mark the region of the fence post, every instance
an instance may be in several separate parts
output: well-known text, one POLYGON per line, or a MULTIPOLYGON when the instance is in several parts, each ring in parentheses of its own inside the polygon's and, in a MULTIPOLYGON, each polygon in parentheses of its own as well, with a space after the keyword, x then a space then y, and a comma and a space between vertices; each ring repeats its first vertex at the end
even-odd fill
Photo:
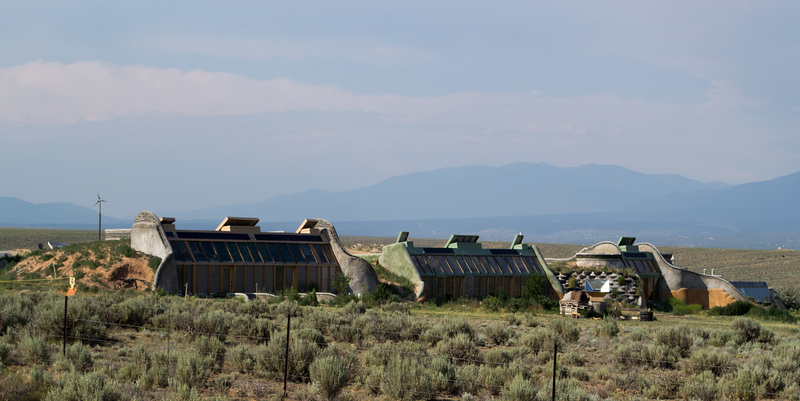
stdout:
POLYGON ((69 296, 65 295, 64 314, 63 340, 62 355, 64 355, 65 357, 66 351, 67 329, 67 320, 68 302, 69 296))
POLYGON ((291 320, 291 311, 287 315, 287 335, 286 339, 285 360, 284 385, 284 397, 288 397, 287 388, 288 373, 289 353, 290 329, 291 325, 290 326, 291 320))
POLYGON ((553 366, 552 390, 552 401, 555 401, 556 397, 556 385, 557 363, 558 341, 556 340, 554 343, 553 366))

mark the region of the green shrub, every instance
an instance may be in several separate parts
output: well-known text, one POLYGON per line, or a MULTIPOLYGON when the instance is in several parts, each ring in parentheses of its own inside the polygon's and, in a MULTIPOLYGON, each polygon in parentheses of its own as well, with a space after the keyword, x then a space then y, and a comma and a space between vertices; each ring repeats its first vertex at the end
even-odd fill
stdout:
POLYGON ((447 339, 439 342, 435 348, 435 354, 448 357, 453 365, 475 363, 480 363, 480 354, 477 347, 467 334, 462 333, 453 338, 447 339))
POLYGON ((669 298, 668 303, 671 314, 676 315, 690 315, 699 313, 702 309, 702 305, 696 304, 691 304, 687 305, 684 301, 677 298, 669 298))
POLYGON ((212 336, 206 336, 204 335, 199 337, 195 341, 195 349, 202 355, 211 359, 212 363, 212 366, 217 366, 217 368, 221 370, 224 364, 226 353, 226 346, 220 341, 218 337, 212 336))
POLYGON ((18 348, 18 350, 21 354, 22 360, 27 364, 46 364, 50 362, 51 355, 51 351, 48 345, 41 337, 32 335, 29 331, 24 331, 20 337, 18 348))
POLYGON ((712 371, 704 371, 699 373, 691 375, 688 380, 681 386, 679 394, 685 399, 695 399, 703 401, 711 401, 717 399, 718 386, 717 379, 712 371))
POLYGON ((792 310, 796 310, 800 309, 800 286, 794 285, 787 286, 776 288, 776 291, 781 300, 786 308, 792 310))
POLYGON ((719 350, 699 349, 691 354, 687 365, 687 370, 692 373, 701 373, 704 371, 710 371, 716 376, 720 376, 727 370, 732 368, 731 363, 732 359, 729 353, 719 350))
POLYGON ((562 340, 567 343, 572 343, 577 342, 580 336, 580 331, 576 325, 572 321, 565 319, 556 319, 551 321, 548 327, 555 331, 562 340))
POLYGON ((685 326, 677 327, 671 327, 663 328, 657 331, 655 336, 656 342, 665 345, 674 350, 682 357, 687 357, 693 344, 693 340, 690 334, 690 330, 685 326))
POLYGON ((496 348, 491 349, 487 350, 482 353, 482 358, 485 364, 492 366, 503 366, 507 365, 513 358, 513 356, 508 350, 496 348))
POLYGON ((501 400, 506 401, 535 401, 537 397, 537 391, 531 382, 521 376, 516 376, 513 380, 504 387, 501 393, 501 400))
MULTIPOLYGON (((313 362, 320 347, 314 342, 296 340, 296 338, 292 338, 289 348, 289 372, 290 378, 294 381, 302 381, 309 376, 309 367, 313 362)), ((270 341, 267 346, 263 346, 258 349, 258 364, 268 373, 282 376, 285 368, 286 332, 273 332, 270 341)))
POLYGON ((382 367, 389 363, 393 355, 403 355, 407 358, 416 360, 421 363, 428 358, 427 347, 423 344, 415 342, 404 342, 400 343, 392 342, 375 344, 364 358, 364 364, 372 369, 376 367, 382 367))
POLYGON ((594 330, 595 335, 605 337, 611 338, 616 336, 619 332, 619 327, 615 319, 609 316, 606 316, 600 325, 594 327, 593 332, 594 330))
POLYGON ((186 384, 177 384, 174 388, 172 392, 172 401, 202 401, 201 397, 196 389, 186 384))
POLYGON ((774 332, 768 329, 764 328, 758 323, 748 318, 736 318, 732 324, 731 327, 735 333, 735 339, 739 345, 750 342, 772 343, 774 336, 774 332))
POLYGON ((711 315, 724 316, 741 316, 747 314, 754 305, 750 302, 737 300, 727 305, 723 306, 719 306, 709 309, 708 313, 711 315))
POLYGON ((495 344, 498 345, 504 345, 509 339, 511 334, 507 328, 503 324, 496 322, 488 323, 484 330, 485 335, 495 344))
POLYGON ((455 387, 454 382, 456 373, 453 365, 447 358, 441 357, 434 357, 430 363, 430 371, 432 376, 434 392, 445 392, 449 393, 455 387))
POLYGON ((538 328, 522 335, 517 342, 520 346, 536 353, 552 354, 555 344, 562 345, 563 343, 562 339, 557 332, 549 328, 538 328))
POLYGON ((194 387, 204 386, 209 376, 209 369, 213 366, 213 362, 211 358, 206 357, 195 351, 182 352, 178 356, 174 377, 176 384, 194 387))
POLYGON ((480 376, 479 375, 480 368, 476 365, 459 365, 455 367, 455 384, 457 385, 458 391, 470 393, 477 393, 482 387, 479 381, 480 376))
POLYGON ((384 369, 381 379, 381 387, 382 392, 393 399, 402 401, 421 400, 427 400, 432 398, 433 381, 430 372, 419 362, 413 359, 407 359, 400 355, 397 355, 392 357, 384 369))
POLYGON ((494 367, 486 365, 479 366, 478 375, 478 381, 490 394, 495 395, 499 394, 506 382, 504 372, 502 367, 494 367))
POLYGON ((242 316, 240 315, 235 317, 230 325, 229 334, 231 336, 243 339, 255 343, 268 342, 270 338, 270 333, 275 329, 275 325, 271 320, 254 318, 249 316, 242 316))
POLYGON ((335 399, 347 383, 349 376, 349 366, 346 360, 337 356, 328 356, 317 359, 310 365, 309 370, 310 377, 312 382, 325 397, 330 400, 335 399))
POLYGON ((200 335, 215 336, 224 341, 227 331, 227 327, 226 322, 234 320, 232 314, 217 310, 214 310, 201 313, 195 317, 193 327, 192 334, 196 336, 200 335))
POLYGON ((101 372, 93 372, 85 374, 78 372, 66 372, 62 377, 50 390, 44 398, 47 401, 73 401, 96 400, 109 401, 122 400, 123 398, 120 387, 115 381, 107 379, 101 372))
POLYGON ((66 353, 65 358, 70 361, 77 371, 86 372, 92 368, 94 363, 91 351, 79 341, 77 341, 66 348, 66 353))

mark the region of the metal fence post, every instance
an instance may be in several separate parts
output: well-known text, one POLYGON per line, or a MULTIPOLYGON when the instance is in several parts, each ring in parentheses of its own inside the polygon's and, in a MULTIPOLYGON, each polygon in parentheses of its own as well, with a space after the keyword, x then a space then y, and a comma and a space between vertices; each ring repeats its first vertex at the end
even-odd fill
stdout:
POLYGON ((290 311, 287 315, 287 334, 286 338, 285 361, 284 384, 284 397, 288 397, 287 388, 288 374, 289 352, 290 331, 291 315, 290 311))
POLYGON ((557 339, 554 343, 553 366, 552 392, 552 401, 555 401, 556 397, 556 386, 557 364, 558 340, 557 342, 557 339))

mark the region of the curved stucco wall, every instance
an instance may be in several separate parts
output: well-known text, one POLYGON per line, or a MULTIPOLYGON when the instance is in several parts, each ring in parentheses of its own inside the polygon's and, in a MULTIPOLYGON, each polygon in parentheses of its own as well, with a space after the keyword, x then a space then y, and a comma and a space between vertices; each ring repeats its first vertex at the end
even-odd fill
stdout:
POLYGON ((391 266, 391 271, 396 274, 409 279, 414 286, 415 290, 415 299, 420 300, 425 291, 425 284, 414 265, 408 253, 405 249, 405 245, 401 243, 397 243, 384 246, 377 262, 382 266, 391 266))
POLYGON ((617 244, 608 241, 604 241, 589 247, 584 248, 576 254, 576 266, 583 269, 606 268, 614 268, 621 269, 626 267, 623 261, 618 257, 621 253, 621 250, 617 244))
POLYGON ((378 278, 371 265, 366 261, 347 252, 341 243, 335 228, 329 221, 322 219, 316 219, 318 223, 314 226, 328 236, 335 256, 344 274, 350 277, 349 287, 352 292, 356 294, 361 294, 369 292, 374 292, 377 288, 378 282, 378 278))
POLYGON ((171 247, 161 226, 159 219, 154 213, 147 211, 142 211, 136 216, 131 232, 131 247, 137 251, 153 256, 161 257, 161 262, 155 274, 154 281, 152 285, 152 289, 161 288, 169 293, 175 294, 180 293, 180 285, 177 275, 177 269, 171 247))
POLYGON ((707 308, 727 305, 737 300, 750 302, 748 298, 740 292, 728 281, 718 277, 698 273, 674 266, 665 259, 654 245, 646 243, 638 243, 639 251, 648 252, 653 254, 663 277, 662 296, 671 296, 682 300, 688 304, 700 304, 707 308))

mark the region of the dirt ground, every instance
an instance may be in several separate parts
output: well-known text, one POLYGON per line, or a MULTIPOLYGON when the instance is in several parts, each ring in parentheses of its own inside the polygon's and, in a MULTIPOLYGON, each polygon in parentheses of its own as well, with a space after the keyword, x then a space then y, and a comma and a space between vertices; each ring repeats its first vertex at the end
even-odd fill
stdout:
MULTIPOLYGON (((130 289, 142 291, 150 287, 154 279, 154 273, 148 265, 148 257, 143 255, 134 257, 124 257, 120 260, 112 264, 109 256, 97 261, 101 264, 94 269, 82 268, 84 276, 76 281, 89 286, 95 285, 103 289, 130 289)), ((67 254, 62 251, 56 251, 53 258, 46 260, 42 260, 36 257, 23 259, 15 268, 18 272, 33 272, 44 271, 45 277, 53 277, 56 261, 61 261, 61 266, 57 270, 56 277, 74 276, 75 272, 73 268, 76 264, 76 259, 81 254, 67 254)), ((93 253, 89 259, 94 259, 93 253)))

